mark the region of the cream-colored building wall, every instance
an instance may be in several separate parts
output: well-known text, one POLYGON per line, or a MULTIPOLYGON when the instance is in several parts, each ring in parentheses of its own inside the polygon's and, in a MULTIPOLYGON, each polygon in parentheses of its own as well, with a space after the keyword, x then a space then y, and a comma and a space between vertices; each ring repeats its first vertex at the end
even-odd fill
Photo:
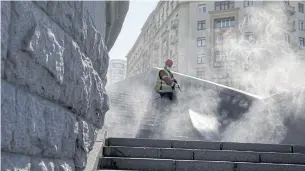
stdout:
POLYGON ((290 6, 294 7, 295 11, 295 13, 291 20, 294 21, 295 21, 295 26, 294 24, 296 31, 292 35, 291 40, 292 42, 290 43, 295 43, 298 47, 299 45, 299 37, 305 38, 305 2, 294 1, 290 1, 290 6), (298 3, 302 3, 304 6, 304 13, 299 12, 298 9, 298 3), (300 20, 304 22, 304 29, 302 30, 299 29, 299 22, 300 20))
POLYGON ((181 2, 180 6, 179 7, 178 14, 179 24, 177 30, 178 35, 177 38, 178 43, 176 49, 175 48, 176 54, 174 54, 178 57, 174 58, 174 64, 175 62, 178 66, 178 70, 177 71, 181 73, 188 73, 188 69, 190 68, 189 61, 190 58, 189 53, 189 27, 189 6, 188 8, 189 2, 181 2))
MULTIPOLYGON (((142 29, 142 32, 134 46, 127 56, 129 76, 146 71, 148 68, 157 66, 162 68, 164 65, 164 61, 168 58, 174 59, 174 66, 173 70, 193 76, 197 76, 197 72, 204 72, 205 74, 204 78, 223 83, 227 82, 225 72, 234 69, 233 60, 229 61, 221 61, 221 65, 216 62, 214 57, 216 36, 214 25, 215 19, 231 17, 235 17, 235 28, 244 21, 245 16, 251 12, 249 11, 255 7, 259 7, 269 3, 285 3, 282 2, 253 1, 253 6, 245 7, 243 1, 235 1, 234 8, 218 11, 215 10, 215 1, 174 1, 174 8, 168 7, 166 6, 172 2, 160 1, 156 8, 148 18, 142 29), (206 42, 205 47, 197 47, 197 38, 205 36, 206 42), (197 30, 197 22, 201 20, 206 20, 206 29, 202 30, 197 30), (197 55, 206 55, 203 64, 197 64, 197 55), (197 5, 205 4, 207 9, 205 13, 200 13, 197 5), (168 9, 167 16, 165 11, 162 19, 158 19, 166 9, 168 9), (148 35, 144 41, 145 34, 148 35)), ((295 21, 295 31, 289 31, 291 44, 298 45, 298 37, 305 37, 305 31, 298 29, 298 18, 305 20, 304 13, 298 13, 298 2, 294 1, 290 1, 290 6, 295 7, 295 13, 290 18, 295 21)), ((250 28, 246 31, 252 32, 250 28)), ((283 40, 285 40, 285 35, 283 35, 283 40)))
POLYGON ((189 8, 189 28, 190 26, 189 33, 189 54, 188 52, 190 65, 189 68, 189 75, 196 76, 197 76, 197 71, 206 71, 209 65, 210 53, 211 43, 210 32, 211 34, 210 25, 210 20, 208 11, 209 11, 213 10, 214 6, 214 2, 208 2, 210 1, 202 2, 197 1, 190 3, 189 8), (204 47, 197 47, 197 38, 198 38, 203 36, 206 40, 206 46, 204 47), (204 30, 197 30, 197 22, 205 19, 206 27, 204 30), (206 57, 204 61, 204 64, 197 64, 197 56, 200 55, 206 55, 206 57), (206 6, 207 10, 205 13, 200 13, 199 10, 198 5, 202 5, 203 4, 207 5, 206 6))
POLYGON ((128 62, 128 77, 139 73, 144 72, 150 67, 159 66, 163 66, 164 62, 163 60, 170 56, 162 56, 162 54, 170 54, 171 49, 169 48, 170 42, 170 36, 173 31, 170 29, 171 25, 171 21, 176 17, 175 13, 178 1, 160 1, 155 9, 149 17, 142 29, 142 31, 138 39, 133 47, 126 57, 128 62), (167 43, 162 43, 165 41, 167 43))

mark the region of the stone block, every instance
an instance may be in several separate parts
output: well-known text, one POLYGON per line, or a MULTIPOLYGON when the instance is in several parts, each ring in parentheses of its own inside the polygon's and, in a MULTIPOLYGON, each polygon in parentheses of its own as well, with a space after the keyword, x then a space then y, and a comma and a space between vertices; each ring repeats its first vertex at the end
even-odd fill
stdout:
POLYGON ((172 148, 177 148, 194 149, 207 149, 216 150, 220 150, 220 146, 221 142, 211 142, 195 141, 174 141, 176 140, 172 141, 172 148))
POLYGON ((192 160, 193 158, 193 150, 187 149, 180 149, 166 148, 168 149, 164 148, 161 148, 160 151, 160 158, 164 159, 168 159, 183 160, 192 160))
POLYGON ((63 160, 57 159, 56 162, 58 166, 58 171, 74 171, 76 170, 73 160, 63 160))
POLYGON ((119 138, 110 138, 106 140, 108 141, 107 144, 109 146, 120 146, 137 147, 152 147, 167 148, 171 148, 171 142, 170 140, 166 140, 148 139, 137 139, 119 138))
MULTIPOLYGON (((100 33, 95 26, 95 21, 90 14, 91 11, 84 6, 88 2, 68 1, 56 1, 40 2, 36 1, 35 3, 52 18, 54 22, 58 24, 60 28, 70 35, 77 44, 79 44, 81 51, 88 57, 92 60, 93 66, 103 80, 106 75, 108 64, 109 57, 108 56, 108 51, 101 33, 100 33)), ((104 2, 89 2, 92 3, 97 3, 95 7, 103 6, 104 2)), ((107 22, 105 21, 99 21, 103 15, 101 15, 97 21, 101 23, 107 22)), ((105 25, 101 24, 101 30, 105 29, 105 25)), ((99 11, 101 14, 107 11, 99 11)))
POLYGON ((105 169, 124 169, 128 170, 132 169, 137 170, 152 170, 157 171, 172 170, 173 168, 174 161, 173 160, 163 159, 141 159, 121 158, 115 158, 107 157, 101 159, 101 167, 105 169))
POLYGON ((9 28, 11 12, 11 2, 7 1, 1 1, 1 77, 2 77, 4 73, 3 73, 5 65, 5 63, 7 56, 7 50, 9 39, 9 28))
POLYGON ((12 2, 12 10, 17 11, 12 14, 12 28, 10 31, 12 38, 11 44, 9 46, 9 55, 7 61, 7 66, 5 69, 5 76, 8 81, 28 88, 29 90, 69 108, 93 123, 98 127, 103 126, 105 112, 109 109, 108 97, 105 91, 103 81, 93 67, 92 61, 88 57, 84 55, 79 46, 74 42, 70 36, 66 33, 37 7, 31 2, 12 2))
POLYGON ((13 146, 12 142, 13 138, 13 133, 15 129, 16 125, 16 117, 17 113, 16 108, 16 88, 6 83, 2 80, 1 81, 1 131, 1 150, 10 151, 12 150, 13 146))
POLYGON ((38 171, 55 171, 59 170, 57 162, 53 159, 48 159, 36 157, 32 157, 31 160, 31 170, 38 171))
POLYGON ((62 146, 63 152, 62 150, 62 155, 70 158, 74 156, 76 147, 77 147, 76 138, 77 140, 78 136, 81 132, 80 133, 79 123, 76 119, 75 116, 70 113, 66 112, 65 119, 66 124, 65 126, 63 135, 62 140, 63 145, 62 146))
POLYGON ((18 154, 6 153, 1 151, 1 170, 4 171, 13 171, 18 170, 27 171, 31 171, 31 160, 30 156, 22 155, 18 154))
POLYGON ((229 150, 246 151, 251 151, 268 152, 275 152, 286 153, 290 153, 291 151, 291 146, 289 145, 271 144, 264 144, 246 143, 237 143, 229 142, 225 142, 224 141, 222 150, 229 150))
POLYGON ((78 121, 79 125, 79 131, 77 139, 76 150, 76 154, 74 160, 76 167, 80 168, 78 169, 83 169, 86 167, 87 157, 87 153, 88 153, 92 150, 94 143, 94 141, 98 131, 98 129, 91 124, 87 123, 86 121, 80 120, 78 121))
POLYGON ((194 160, 198 160, 217 161, 222 161, 241 162, 259 162, 259 153, 249 152, 228 151, 221 150, 194 150, 194 160))
POLYGON ((261 161, 261 162, 268 163, 274 163, 291 164, 305 164, 305 154, 301 154, 287 153, 260 153, 261 161))
POLYGON ((78 121, 80 130, 79 129, 78 140, 78 145, 84 149, 87 153, 92 149, 94 142, 96 136, 98 132, 98 129, 91 124, 83 120, 80 120, 78 121))
POLYGON ((293 147, 293 152, 296 153, 301 153, 305 154, 305 146, 295 145, 293 147))
POLYGON ((87 57, 83 55, 79 48, 77 44, 68 37, 66 37, 67 43, 66 51, 64 52, 65 56, 65 77, 64 81, 67 85, 62 87, 62 92, 60 100, 62 103, 66 103, 79 113, 84 116, 87 120, 91 121, 91 122, 100 129, 104 122, 104 117, 109 108, 109 100, 107 95, 103 84, 101 79, 97 73, 92 67, 92 62, 87 57))
POLYGON ((176 161, 175 162, 175 170, 178 171, 191 171, 189 170, 196 171, 234 171, 234 163, 228 162, 210 161, 206 161, 182 160, 178 160, 176 161))
POLYGON ((47 15, 65 31, 73 35, 77 33, 81 33, 81 27, 80 27, 82 23, 82 10, 83 2, 79 1, 61 1, 63 2, 57 1, 35 1, 34 3, 40 7, 47 15))
POLYGON ((303 171, 305 170, 305 166, 304 165, 300 165, 282 164, 275 164, 257 163, 238 163, 237 166, 237 170, 235 171, 303 171))
POLYGON ((20 154, 8 153, 2 153, 1 161, 2 167, 1 165, 1 170, 5 170, 10 171, 17 170, 28 171, 26 170, 33 171, 73 171, 76 169, 72 160, 63 159, 59 159, 45 158, 37 156, 29 156, 20 154))
POLYGON ((16 87, 2 80, 1 84, 2 90, 2 103, 3 105, 1 110, 2 116, 2 122, 6 122, 0 126, 2 126, 2 135, 5 135, 5 138, 2 138, 2 150, 31 155, 41 155, 52 157, 73 157, 75 152, 75 147, 78 131, 78 123, 77 123, 74 115, 70 113, 65 109, 48 101, 44 100, 39 97, 16 88, 16 87))

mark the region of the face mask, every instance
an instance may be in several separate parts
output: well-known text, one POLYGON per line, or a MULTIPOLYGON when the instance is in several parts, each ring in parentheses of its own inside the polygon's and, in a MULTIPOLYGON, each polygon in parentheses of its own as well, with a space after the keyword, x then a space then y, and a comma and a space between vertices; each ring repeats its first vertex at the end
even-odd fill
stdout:
POLYGON ((171 69, 172 68, 167 66, 167 68, 166 66, 167 70, 169 70, 170 72, 171 69))

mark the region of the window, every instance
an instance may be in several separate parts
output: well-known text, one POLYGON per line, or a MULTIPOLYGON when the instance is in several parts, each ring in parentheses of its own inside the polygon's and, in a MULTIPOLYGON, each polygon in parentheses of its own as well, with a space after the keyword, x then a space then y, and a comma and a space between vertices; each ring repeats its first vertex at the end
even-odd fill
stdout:
POLYGON ((215 9, 216 11, 225 10, 229 9, 234 8, 234 1, 217 1, 219 2, 215 2, 215 9))
POLYGON ((300 20, 299 21, 299 30, 305 30, 304 23, 304 21, 300 20))
POLYGON ((120 74, 120 70, 113 70, 113 74, 120 74))
POLYGON ((216 44, 223 44, 224 40, 224 39, 223 35, 217 35, 216 38, 216 44))
POLYGON ((204 60, 206 57, 206 55, 202 54, 200 55, 198 55, 197 58, 197 64, 204 64, 204 60))
POLYGON ((244 3, 244 7, 248 7, 253 6, 253 0, 245 0, 244 3))
POLYGON ((158 18, 157 21, 157 28, 159 28, 160 24, 160 17, 161 19, 160 15, 160 13, 157 18, 158 18))
POLYGON ((197 47, 202 47, 206 46, 206 38, 204 37, 198 37, 197 40, 197 47))
POLYGON ((246 32, 245 35, 245 39, 251 42, 254 40, 254 37, 252 32, 246 32))
POLYGON ((116 63, 112 65, 114 66, 112 67, 116 68, 123 69, 124 65, 123 67, 123 64, 120 64, 116 63))
POLYGON ((206 4, 200 4, 199 6, 198 4, 199 12, 200 13, 205 13, 207 9, 206 8, 206 4))
POLYGON ((304 13, 304 4, 300 3, 298 3, 298 10, 300 13, 304 13))
POLYGON ((165 19, 164 18, 164 8, 162 8, 161 21, 162 24, 165 19))
POLYGON ((170 14, 168 13, 169 7, 169 1, 167 1, 166 6, 166 13, 165 15, 166 17, 170 14))
POLYGON ((200 21, 198 21, 197 24, 197 30, 201 30, 206 29, 206 21, 204 20, 200 21))
POLYGON ((221 28, 230 27, 234 27, 235 25, 235 21, 234 17, 229 17, 231 18, 216 19, 215 22, 215 28, 221 28))
POLYGON ((304 47, 305 45, 305 38, 299 37, 299 43, 300 47, 304 47))
POLYGON ((203 79, 204 77, 204 71, 197 71, 197 78, 203 79))
POLYGON ((221 53, 219 52, 215 52, 215 61, 217 62, 221 61, 221 53))
POLYGON ((245 25, 247 25, 251 22, 251 18, 252 16, 248 14, 244 16, 244 19, 245 23, 244 21, 245 25))
POLYGON ((224 57, 226 60, 235 60, 236 54, 233 52, 229 52, 225 54, 224 57))
POLYGON ((289 34, 285 34, 285 41, 286 43, 290 43, 290 35, 289 34))

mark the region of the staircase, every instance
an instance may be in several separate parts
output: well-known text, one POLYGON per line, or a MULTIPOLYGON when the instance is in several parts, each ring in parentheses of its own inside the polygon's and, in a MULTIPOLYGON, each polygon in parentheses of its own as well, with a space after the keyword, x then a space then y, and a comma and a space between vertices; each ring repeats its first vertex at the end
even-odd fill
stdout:
POLYGON ((305 171, 305 146, 295 145, 264 144, 244 143, 220 142, 187 141, 173 140, 142 139, 124 138, 107 138, 105 144, 103 151, 103 157, 101 158, 98 170, 147 170, 178 171, 182 170, 195 171, 305 171))

